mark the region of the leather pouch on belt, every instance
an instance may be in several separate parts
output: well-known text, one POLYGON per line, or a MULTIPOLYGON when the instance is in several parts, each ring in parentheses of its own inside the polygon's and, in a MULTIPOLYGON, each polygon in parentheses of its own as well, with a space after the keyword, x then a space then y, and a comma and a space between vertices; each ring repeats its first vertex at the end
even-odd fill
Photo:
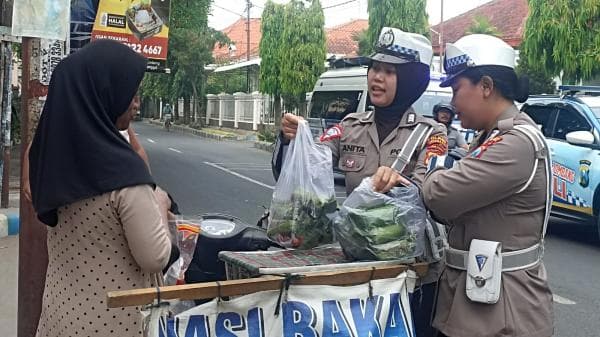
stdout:
POLYGON ((497 242, 473 239, 471 242, 468 256, 467 265, 466 292, 467 297, 472 301, 481 303, 494 304, 499 300, 501 288, 502 264, 501 243, 497 242))

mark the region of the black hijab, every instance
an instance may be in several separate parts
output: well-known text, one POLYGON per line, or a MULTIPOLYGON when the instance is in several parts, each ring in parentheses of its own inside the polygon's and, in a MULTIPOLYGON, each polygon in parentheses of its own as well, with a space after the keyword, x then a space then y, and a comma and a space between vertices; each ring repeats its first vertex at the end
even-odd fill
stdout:
POLYGON ((430 80, 430 69, 425 64, 412 62, 395 65, 397 77, 397 82, 396 91, 394 99, 390 105, 383 107, 375 106, 375 120, 378 132, 380 146, 385 139, 398 125, 404 114, 421 96, 426 90, 430 80))
POLYGON ((119 132, 115 124, 118 117, 126 112, 142 80, 146 67, 146 59, 119 42, 98 39, 60 62, 51 77, 47 99, 30 149, 30 181, 34 207, 41 221, 50 226, 57 225, 57 208, 71 203, 125 187, 144 184, 155 185, 144 162, 119 132))

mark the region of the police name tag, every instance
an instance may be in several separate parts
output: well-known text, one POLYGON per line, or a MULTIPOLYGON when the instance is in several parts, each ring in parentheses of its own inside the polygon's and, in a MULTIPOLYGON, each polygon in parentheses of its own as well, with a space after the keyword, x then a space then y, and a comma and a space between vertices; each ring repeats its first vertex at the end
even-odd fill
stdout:
POLYGON ((488 304, 495 304, 499 300, 501 288, 502 264, 501 243, 497 242, 474 239, 471 242, 468 256, 466 286, 466 295, 471 301, 488 304))

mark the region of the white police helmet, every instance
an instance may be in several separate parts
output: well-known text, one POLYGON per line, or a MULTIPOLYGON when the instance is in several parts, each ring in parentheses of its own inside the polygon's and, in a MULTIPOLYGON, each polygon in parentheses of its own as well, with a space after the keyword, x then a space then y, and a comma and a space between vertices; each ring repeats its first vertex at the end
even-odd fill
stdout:
POLYGON ((475 34, 462 37, 454 43, 447 43, 444 60, 444 68, 448 76, 439 86, 446 87, 450 86, 456 77, 468 69, 480 66, 490 65, 503 66, 514 69, 516 53, 512 47, 502 40, 493 36, 481 34, 475 34))
POLYGON ((384 27, 381 32, 377 43, 375 47, 375 53, 370 56, 371 60, 381 62, 396 64, 400 64, 413 62, 422 63, 429 67, 432 61, 433 53, 431 43, 425 36, 413 33, 408 33, 396 28, 384 27))

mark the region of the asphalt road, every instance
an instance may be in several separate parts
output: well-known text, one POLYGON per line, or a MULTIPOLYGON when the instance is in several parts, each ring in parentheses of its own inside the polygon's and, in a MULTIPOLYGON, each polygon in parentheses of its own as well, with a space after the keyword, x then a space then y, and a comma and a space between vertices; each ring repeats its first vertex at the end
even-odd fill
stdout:
MULTIPOLYGON (((137 122, 134 126, 142 144, 149 155, 153 174, 158 184, 171 193, 179 204, 183 214, 191 216, 207 213, 225 213, 236 216, 249 223, 255 223, 269 205, 275 183, 270 168, 270 153, 253 148, 252 144, 243 142, 223 142, 169 132, 161 128, 137 122)), ((555 336, 568 337, 583 337, 600 336, 600 241, 593 227, 552 219, 547 236, 545 262, 551 287, 555 295, 555 336)), ((341 201, 345 194, 343 186, 337 185, 337 194, 341 201)))

